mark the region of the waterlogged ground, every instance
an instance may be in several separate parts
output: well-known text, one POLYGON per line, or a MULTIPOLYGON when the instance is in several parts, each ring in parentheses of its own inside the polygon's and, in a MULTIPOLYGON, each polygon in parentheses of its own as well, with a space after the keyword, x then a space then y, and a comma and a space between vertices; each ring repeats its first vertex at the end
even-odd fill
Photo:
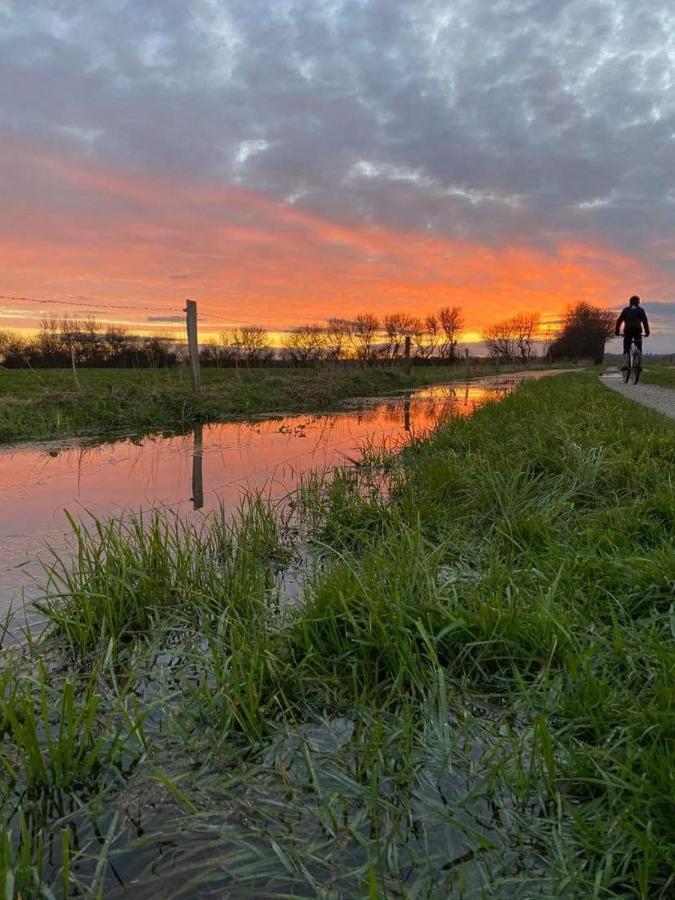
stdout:
MULTIPOLYGON (((217 503, 218 488, 205 484, 209 442, 201 435, 201 471, 184 465, 178 487, 197 500, 160 513, 109 518, 50 584, 42 607, 50 623, 39 639, 5 651, 0 675, 0 881, 8 896, 204 897, 439 898, 670 898, 675 884, 672 818, 675 698, 673 423, 610 392, 592 376, 576 376, 528 385, 471 416, 457 417, 399 457, 366 454, 362 465, 315 476, 308 461, 298 490, 277 507, 252 498, 238 513, 200 517, 217 503), (295 554, 308 557, 298 604, 286 603, 277 580, 295 554)), ((433 396, 371 406, 375 422, 398 411, 398 421, 378 434, 396 444, 437 419, 433 396)), ((351 458, 377 437, 373 429, 325 432, 308 445, 311 459, 351 458)), ((287 422, 262 423, 269 439, 308 442, 315 426, 286 430, 287 422)), ((298 481, 298 461, 271 482, 273 495, 298 481)), ((240 477, 238 491, 262 475, 256 467, 240 477)), ((126 513, 124 478, 118 480, 115 502, 126 513)))
MULTIPOLYGON (((66 552, 70 529, 65 510, 78 520, 102 519, 160 505, 175 509, 187 517, 212 510, 222 503, 229 508, 236 507, 244 491, 262 491, 278 499, 296 486, 301 473, 357 460, 365 445, 397 444, 428 433, 437 423, 453 415, 467 416, 477 407, 503 396, 521 376, 505 376, 472 383, 427 387, 402 396, 367 399, 350 404, 344 412, 327 415, 301 415, 204 425, 187 434, 119 440, 107 443, 82 442, 29 444, 0 450, 0 617, 38 594, 34 579, 41 576, 40 558, 49 558, 44 549, 48 543, 58 553, 66 552)), ((530 377, 548 373, 526 373, 530 377)))

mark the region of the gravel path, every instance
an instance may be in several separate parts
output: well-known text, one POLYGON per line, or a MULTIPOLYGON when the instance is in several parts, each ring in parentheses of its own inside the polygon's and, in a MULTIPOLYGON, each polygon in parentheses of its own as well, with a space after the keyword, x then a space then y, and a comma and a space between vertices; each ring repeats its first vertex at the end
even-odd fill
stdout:
POLYGON ((612 389, 634 401, 650 407, 671 418, 675 418, 675 390, 670 388, 640 383, 638 385, 624 384, 621 375, 618 371, 608 371, 601 377, 601 381, 612 389))

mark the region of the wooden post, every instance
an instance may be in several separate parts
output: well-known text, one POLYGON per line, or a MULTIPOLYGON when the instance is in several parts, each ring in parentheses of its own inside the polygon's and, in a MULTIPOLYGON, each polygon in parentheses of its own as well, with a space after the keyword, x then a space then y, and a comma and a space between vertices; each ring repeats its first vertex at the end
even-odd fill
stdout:
POLYGON ((200 375, 199 350, 197 328, 197 306, 196 301, 187 299, 186 302, 186 322, 188 346, 192 376, 193 388, 196 393, 199 390, 201 382, 200 375))
POLYGON ((466 374, 467 380, 470 376, 470 362, 469 347, 464 349, 466 368, 466 374))
POLYGON ((405 370, 406 374, 411 374, 412 369, 411 348, 411 339, 410 335, 405 336, 404 352, 405 366, 405 370))

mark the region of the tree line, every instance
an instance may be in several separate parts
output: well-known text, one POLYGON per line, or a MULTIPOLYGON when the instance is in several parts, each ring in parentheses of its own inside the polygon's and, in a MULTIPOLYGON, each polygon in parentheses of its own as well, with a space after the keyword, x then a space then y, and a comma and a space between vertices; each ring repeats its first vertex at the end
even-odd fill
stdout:
MULTIPOLYGON (((405 313, 387 314, 381 319, 370 313, 359 314, 353 319, 332 317, 326 324, 314 323, 299 325, 284 335, 282 346, 277 351, 270 346, 270 333, 260 325, 247 325, 224 330, 216 341, 201 342, 200 358, 203 365, 226 366, 253 366, 277 364, 308 365, 324 361, 354 359, 365 362, 396 361, 404 356, 406 341, 410 342, 410 357, 417 359, 438 358, 452 363, 456 360, 459 335, 465 323, 462 311, 456 307, 442 307, 438 313, 421 318, 405 313)), ((104 326, 93 318, 81 319, 66 315, 42 317, 35 337, 27 338, 15 332, 0 331, 0 363, 8 368, 82 366, 91 367, 162 367, 175 365, 185 360, 185 342, 169 334, 137 335, 119 326, 104 326)))
MULTIPOLYGON (((200 357, 205 366, 249 366, 287 365, 304 366, 333 361, 356 360, 366 364, 398 362, 407 354, 415 361, 438 361, 453 365, 459 358, 459 337, 465 325, 464 314, 459 306, 445 306, 423 318, 402 312, 385 314, 381 319, 371 313, 362 313, 353 318, 331 318, 325 324, 310 323, 297 326, 284 335, 282 347, 276 350, 270 346, 270 335, 262 326, 246 325, 225 330, 218 339, 201 344, 200 357)), ((44 316, 34 337, 26 338, 10 331, 0 331, 0 364, 8 368, 81 366, 96 367, 164 367, 177 365, 186 359, 185 343, 170 334, 136 335, 119 326, 105 326, 93 319, 79 319, 69 316, 44 316)), ((583 359, 602 360, 606 341, 613 333, 615 318, 612 312, 581 302, 566 311, 557 330, 543 333, 539 313, 522 312, 485 326, 481 334, 488 356, 499 362, 527 364, 537 353, 552 360, 583 359)))
POLYGON ((408 353, 412 359, 438 359, 453 363, 457 358, 459 335, 465 324, 463 313, 458 306, 448 306, 423 318, 402 312, 386 314, 380 319, 371 313, 363 313, 352 319, 331 317, 325 325, 317 323, 297 326, 285 335, 281 353, 289 362, 300 365, 325 360, 354 359, 365 362, 384 361, 395 362, 408 353))
POLYGON ((67 315, 59 317, 50 315, 41 319, 35 337, 27 338, 12 331, 0 331, 0 363, 9 368, 49 368, 75 365, 91 367, 163 367, 175 365, 181 360, 182 353, 180 343, 173 337, 167 334, 143 336, 133 334, 123 327, 104 325, 92 318, 80 319, 67 315))

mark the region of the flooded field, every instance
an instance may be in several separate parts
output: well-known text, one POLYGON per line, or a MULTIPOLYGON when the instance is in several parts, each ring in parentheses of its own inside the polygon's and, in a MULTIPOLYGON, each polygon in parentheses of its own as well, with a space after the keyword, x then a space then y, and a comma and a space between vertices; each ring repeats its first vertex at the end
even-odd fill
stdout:
POLYGON ((70 529, 65 510, 78 520, 101 519, 159 505, 168 506, 187 516, 201 515, 223 504, 234 507, 244 490, 262 490, 274 497, 281 497, 294 487, 300 475, 310 469, 321 469, 355 460, 367 443, 402 442, 424 434, 449 415, 468 415, 478 406, 498 398, 513 387, 513 377, 472 383, 430 387, 401 396, 362 400, 335 414, 299 415, 203 425, 186 434, 125 439, 104 443, 83 442, 30 444, 0 449, 0 615, 35 595, 34 579, 40 572, 39 560, 47 545, 62 551, 70 529))
POLYGON ((672 827, 666 806, 672 632, 672 498, 664 494, 664 461, 672 458, 672 427, 607 391, 592 374, 535 384, 471 417, 472 410, 511 391, 513 381, 446 387, 351 405, 340 413, 221 424, 187 434, 95 445, 6 447, 0 505, 9 563, 3 577, 20 594, 46 535, 61 554, 41 606, 47 628, 39 639, 4 648, 0 700, 4 859, 15 896, 252 897, 293 896, 464 897, 671 896, 672 827), (411 448, 388 481, 388 468, 349 468, 369 446, 399 447, 448 416, 456 420, 411 448), (80 540, 76 560, 64 548, 64 507, 76 520, 99 515, 98 529, 80 540), (276 508, 254 498, 232 515, 247 487, 281 499, 276 508), (323 478, 312 473, 345 460, 348 466, 323 478), (287 496, 304 471, 302 490, 287 496))

